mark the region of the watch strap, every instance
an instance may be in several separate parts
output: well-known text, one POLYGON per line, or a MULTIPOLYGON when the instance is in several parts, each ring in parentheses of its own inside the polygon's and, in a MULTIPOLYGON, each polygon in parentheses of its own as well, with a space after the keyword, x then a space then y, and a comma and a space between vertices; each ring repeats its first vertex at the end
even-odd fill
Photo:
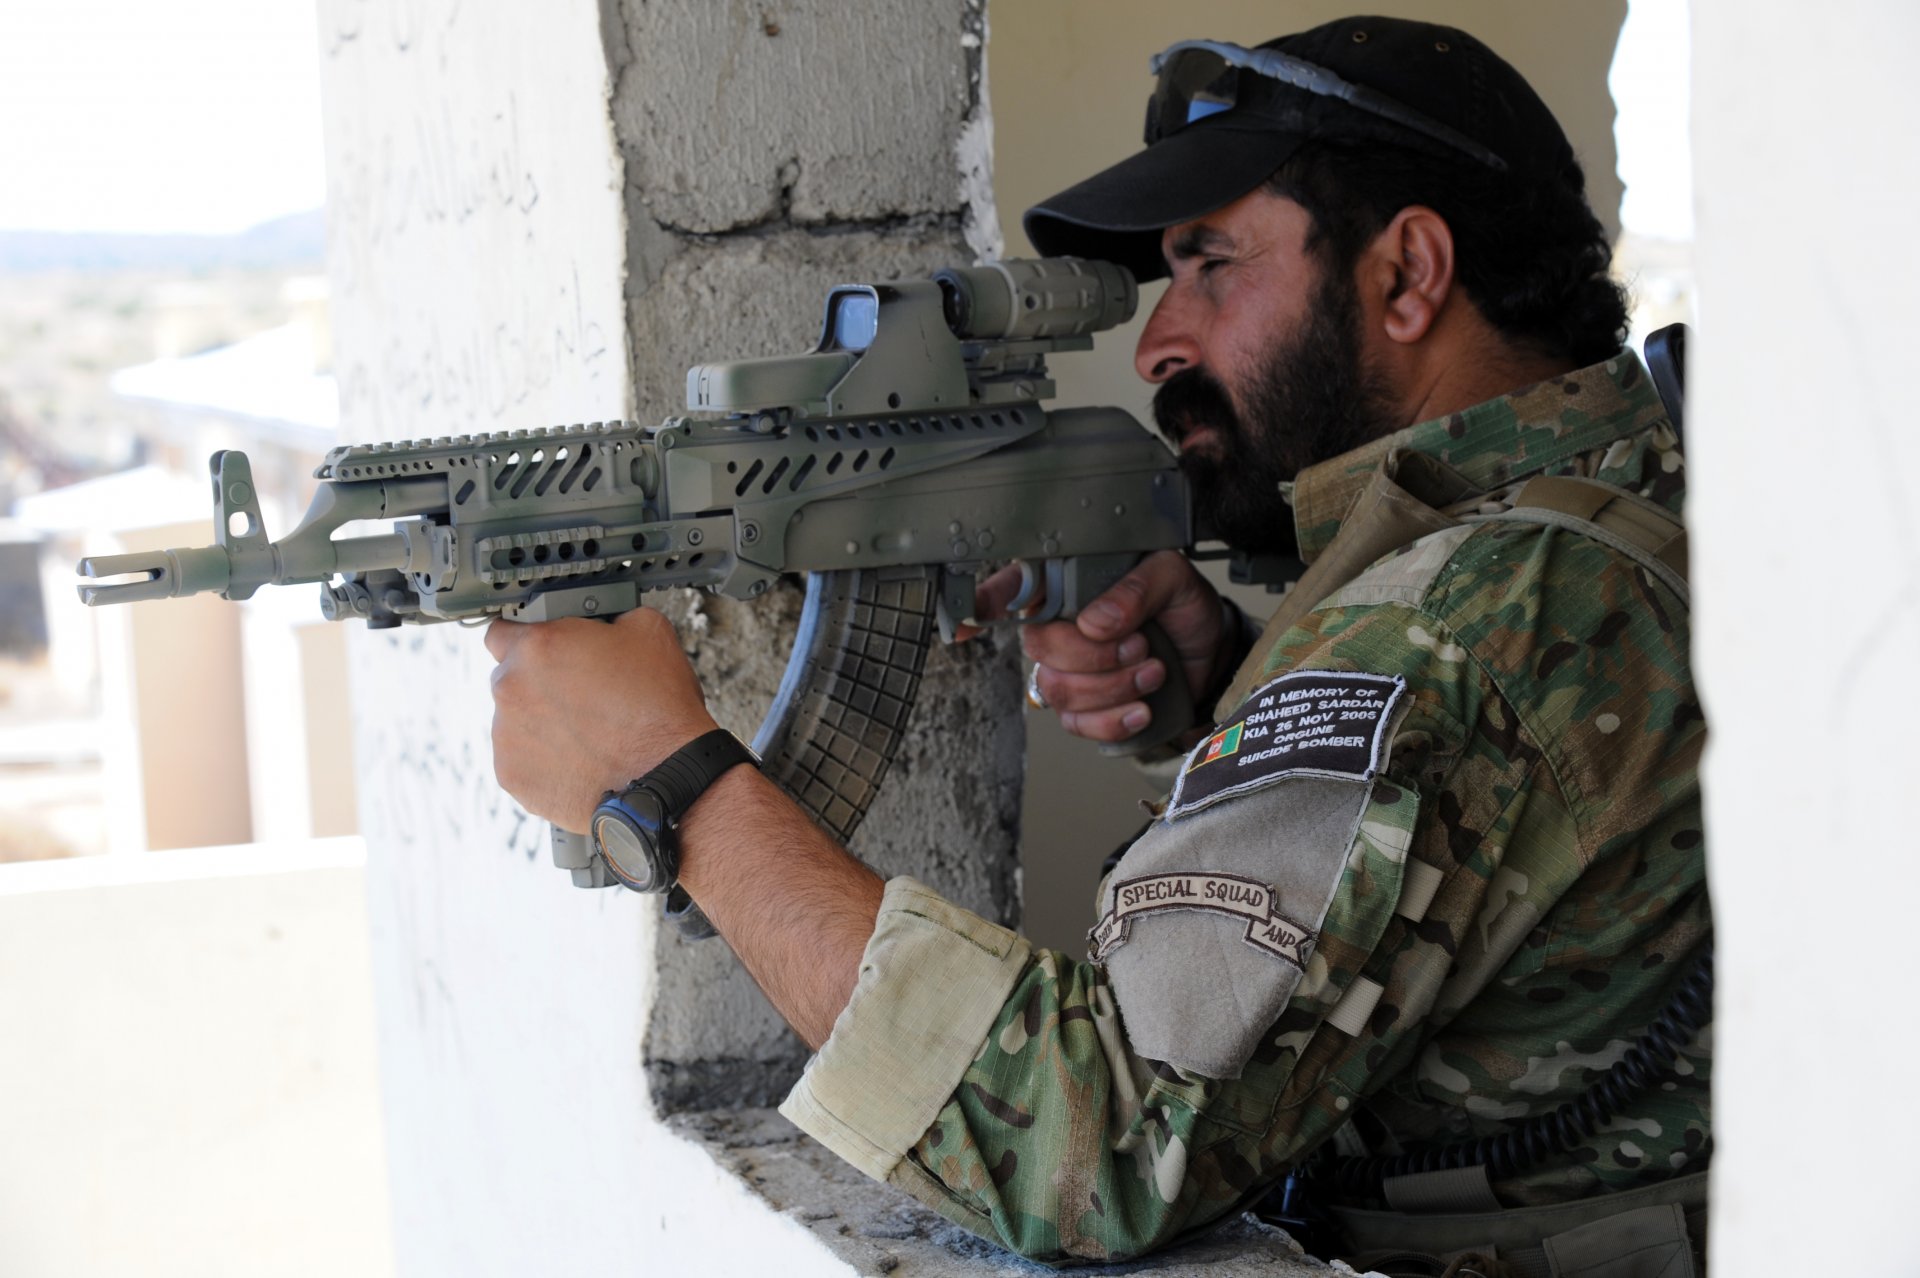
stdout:
POLYGON ((715 780, 733 767, 743 763, 759 766, 759 758, 732 733, 724 729, 714 729, 685 745, 635 782, 634 786, 648 788, 660 798, 666 816, 675 820, 682 816, 715 780))

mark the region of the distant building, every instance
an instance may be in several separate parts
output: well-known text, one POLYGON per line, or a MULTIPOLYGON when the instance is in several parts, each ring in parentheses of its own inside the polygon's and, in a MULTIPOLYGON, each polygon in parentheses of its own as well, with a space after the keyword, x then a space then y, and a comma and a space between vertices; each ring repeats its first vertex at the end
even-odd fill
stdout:
POLYGON ((36 531, 15 521, 0 519, 0 655, 23 656, 37 655, 45 650, 48 638, 45 607, 40 584, 41 537, 36 531))
MULTIPOLYGON (((339 415, 337 390, 333 376, 324 278, 298 276, 285 284, 281 299, 290 318, 285 323, 213 349, 173 354, 114 373, 109 382, 115 392, 147 410, 138 427, 152 460, 199 475, 210 453, 226 447, 246 449, 264 502, 275 498, 294 513, 304 507, 313 467, 336 440, 339 415)), ((205 283, 175 285, 156 302, 156 350, 175 352, 196 351, 196 338, 230 322, 216 287, 205 283)))
MULTIPOLYGON (((308 505, 314 466, 337 439, 338 401, 329 365, 325 281, 310 277, 291 281, 282 292, 287 322, 210 350, 168 356, 112 374, 110 387, 126 400, 148 465, 41 493, 16 503, 17 516, 40 540, 51 675, 77 699, 98 704, 103 782, 117 800, 109 808, 107 847, 120 851, 334 835, 357 831, 343 627, 323 621, 311 592, 267 590, 239 606, 219 599, 171 600, 86 610, 74 594, 74 566, 82 557, 213 542, 213 502, 206 459, 221 448, 248 453, 269 536, 283 536, 308 505)), ((216 291, 195 287, 171 294, 156 315, 158 350, 192 345, 196 306, 216 311, 227 304, 216 291)), ((6 588, 4 544, 0 544, 0 600, 6 588)))

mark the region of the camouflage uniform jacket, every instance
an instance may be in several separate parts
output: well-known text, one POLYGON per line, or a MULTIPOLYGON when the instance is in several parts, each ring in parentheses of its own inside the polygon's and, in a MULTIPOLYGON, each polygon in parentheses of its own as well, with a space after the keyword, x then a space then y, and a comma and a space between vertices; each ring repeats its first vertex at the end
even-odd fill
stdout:
MULTIPOLYGON (((1437 533, 1377 562, 1253 657, 1265 677, 1293 671, 1370 672, 1406 681, 1382 768, 1334 857, 1321 900, 1282 903, 1307 932, 1308 954, 1241 1069, 1212 1077, 1138 1054, 1139 1026, 1113 966, 1039 949, 903 878, 891 882, 852 1000, 782 1111, 853 1164, 1019 1253, 1048 1260, 1137 1256, 1248 1205, 1289 1165, 1342 1131, 1366 1131, 1374 1149, 1484 1137, 1571 1100, 1622 1056, 1657 1014, 1710 931, 1696 771, 1706 730, 1689 671, 1686 605, 1622 552, 1572 530, 1496 520, 1437 533), (1378 996, 1340 1028, 1328 1018, 1354 988, 1378 996), (1416 861, 1431 904, 1396 914, 1416 861)), ((1302 473, 1291 496, 1304 556, 1324 549, 1361 488, 1393 447, 1438 457, 1485 491, 1533 474, 1593 476, 1679 511, 1685 481, 1674 433, 1636 356, 1620 357, 1403 431, 1302 473)), ((1507 1205, 1561 1202, 1702 1169, 1707 1151, 1709 1050, 1704 1031, 1674 1070, 1585 1145, 1493 1187, 1507 1205)), ((1198 817, 1158 822, 1128 856, 1156 835, 1175 857, 1213 812, 1249 828, 1286 829, 1287 806, 1311 791, 1286 782, 1229 797, 1198 817)), ((1160 946, 1156 963, 1193 967, 1196 950, 1160 946)), ((1144 928, 1114 956, 1155 954, 1144 928)))

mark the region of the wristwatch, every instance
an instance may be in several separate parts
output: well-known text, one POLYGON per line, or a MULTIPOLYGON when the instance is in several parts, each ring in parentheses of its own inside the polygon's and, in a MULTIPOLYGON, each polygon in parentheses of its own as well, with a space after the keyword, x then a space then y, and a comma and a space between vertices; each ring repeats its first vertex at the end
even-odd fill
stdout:
POLYGON ((628 888, 645 893, 665 893, 675 885, 679 864, 678 827, 681 818, 716 779, 738 764, 760 765, 759 757, 730 732, 719 728, 695 739, 619 792, 607 791, 591 817, 589 835, 594 849, 603 859, 614 877, 628 888))

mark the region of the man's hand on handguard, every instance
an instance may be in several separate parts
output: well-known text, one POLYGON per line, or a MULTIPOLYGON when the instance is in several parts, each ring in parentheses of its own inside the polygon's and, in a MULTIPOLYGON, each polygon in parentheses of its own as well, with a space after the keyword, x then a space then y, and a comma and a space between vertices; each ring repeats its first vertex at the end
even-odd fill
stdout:
POLYGON ((699 682, 669 622, 656 610, 640 607, 609 624, 584 618, 529 624, 497 619, 487 628, 486 646, 498 663, 491 677, 495 708, 492 736, 496 771, 500 784, 529 812, 577 833, 586 831, 593 810, 606 790, 619 790, 695 737, 718 726, 707 711, 699 682))
MULTIPOLYGON (((621 789, 687 743, 718 726, 707 710, 699 680, 665 617, 642 607, 609 624, 582 619, 525 624, 496 619, 487 630, 486 645, 495 659, 493 745, 498 782, 528 811, 575 832, 584 832, 604 791, 621 789)), ((680 826, 680 881, 790 1024, 814 1048, 824 1042, 857 983, 861 956, 878 912, 884 886, 877 875, 845 852, 759 770, 737 766, 716 780, 686 814, 680 826)))
MULTIPOLYGON (((1161 686, 1169 674, 1161 661, 1148 655, 1148 643, 1141 630, 1147 620, 1157 620, 1181 656, 1182 671, 1170 672, 1186 679, 1197 700, 1213 687, 1225 660, 1221 597, 1184 556, 1174 551, 1161 551, 1150 555, 1073 619, 1022 627, 1023 652, 1038 665, 1033 685, 1069 733, 1100 742, 1122 741, 1146 727, 1150 713, 1143 698, 1161 686)), ((1021 578, 1017 565, 998 572, 979 584, 975 617, 981 621, 1006 619, 1008 604, 1019 592, 1021 578)))

